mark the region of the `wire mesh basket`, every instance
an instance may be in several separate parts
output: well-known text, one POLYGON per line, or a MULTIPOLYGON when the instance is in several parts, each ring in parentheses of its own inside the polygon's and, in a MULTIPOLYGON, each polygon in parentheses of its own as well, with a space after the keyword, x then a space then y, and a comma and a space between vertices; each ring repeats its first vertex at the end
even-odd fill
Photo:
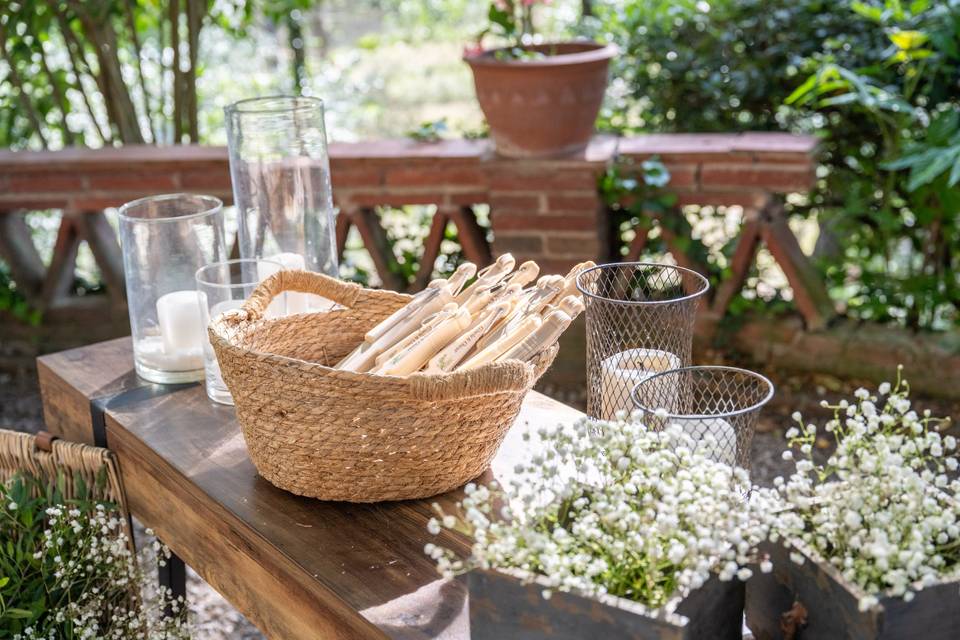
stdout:
POLYGON ((692 339, 697 307, 700 300, 709 289, 709 283, 705 277, 689 269, 665 264, 626 262, 601 265, 584 271, 577 277, 577 286, 584 298, 587 333, 587 413, 594 418, 614 419, 619 411, 632 412, 631 391, 637 383, 657 373, 691 364, 692 339))
POLYGON ((634 405, 650 428, 661 428, 675 423, 696 442, 701 453, 717 461, 750 469, 752 441, 761 408, 774 396, 774 386, 766 377, 745 369, 723 366, 691 366, 656 374, 638 383, 631 392, 634 405), (717 442, 708 444, 704 439, 711 434, 717 442))

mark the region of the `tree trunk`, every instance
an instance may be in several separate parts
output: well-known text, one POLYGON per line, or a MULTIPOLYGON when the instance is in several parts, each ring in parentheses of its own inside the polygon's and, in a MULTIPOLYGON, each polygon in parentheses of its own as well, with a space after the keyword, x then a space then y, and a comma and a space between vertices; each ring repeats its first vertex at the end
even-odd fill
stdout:
POLYGON ((298 95, 302 95, 306 82, 306 47, 302 24, 299 20, 293 18, 289 13, 286 18, 288 33, 288 40, 293 59, 291 70, 294 84, 294 92, 298 95))
POLYGON ((137 74, 141 92, 143 113, 146 119, 152 142, 156 144, 157 140, 157 136, 153 121, 150 105, 151 101, 151 97, 146 84, 142 63, 142 51, 138 34, 137 33, 134 12, 135 0, 128 0, 124 4, 124 12, 131 40, 133 44, 137 74))
POLYGON ((206 5, 205 0, 187 0, 187 24, 189 67, 184 76, 184 87, 186 94, 186 108, 187 124, 190 142, 199 143, 198 119, 197 78, 196 70, 198 61, 199 38, 206 5))
POLYGON ((76 140, 73 133, 69 128, 67 115, 70 111, 69 105, 58 79, 50 67, 45 53, 41 44, 39 48, 40 61, 43 69, 49 80, 53 97, 61 113, 60 123, 60 127, 63 134, 64 142, 67 146, 72 146, 76 140))
POLYGON ((168 7, 168 19, 170 23, 170 45, 173 51, 172 72, 173 116, 174 144, 181 144, 183 133, 183 102, 180 60, 180 34, 179 30, 180 4, 179 0, 170 0, 168 7))
POLYGON ((116 33, 106 12, 96 16, 92 15, 88 10, 92 5, 75 0, 70 0, 70 5, 80 19, 87 39, 93 44, 99 67, 97 75, 100 79, 104 99, 108 106, 112 106, 112 118, 124 143, 144 143, 133 101, 123 80, 121 67, 118 56, 116 33))
POLYGON ((93 126, 101 140, 105 144, 109 144, 112 140, 109 122, 105 132, 101 126, 86 89, 83 84, 83 74, 94 78, 95 83, 99 84, 89 68, 82 47, 71 30, 68 22, 62 12, 56 12, 60 28, 60 34, 63 39, 75 79, 75 87, 80 93, 84 102, 87 112, 93 126))

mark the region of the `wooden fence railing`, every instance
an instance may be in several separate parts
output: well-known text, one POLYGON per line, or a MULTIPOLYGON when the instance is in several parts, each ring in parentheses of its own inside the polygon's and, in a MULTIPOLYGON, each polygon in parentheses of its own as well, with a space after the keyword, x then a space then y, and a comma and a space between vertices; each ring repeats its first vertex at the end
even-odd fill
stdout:
MULTIPOLYGON (((398 277, 395 261, 377 207, 422 204, 436 205, 413 288, 428 282, 448 224, 455 225, 465 258, 481 263, 506 250, 541 263, 547 269, 560 272, 581 259, 612 260, 605 206, 597 192, 597 177, 618 154, 634 158, 661 157, 672 173, 670 188, 680 196, 678 204, 741 205, 745 210, 743 231, 733 264, 733 276, 720 287, 710 311, 719 318, 746 277, 760 241, 765 242, 787 275, 799 309, 810 327, 822 327, 833 311, 822 287, 800 250, 777 204, 779 194, 806 190, 812 185, 814 141, 808 138, 768 133, 743 134, 654 135, 619 139, 599 138, 578 157, 547 160, 511 160, 495 157, 486 141, 455 140, 433 143, 393 140, 331 145, 332 180, 339 214, 337 226, 338 247, 342 252, 350 228, 355 226, 385 286, 400 290, 412 285, 398 277), (490 205, 491 230, 481 228, 474 213, 475 205, 490 205)), ((45 312, 72 311, 91 304, 123 305, 122 268, 115 234, 104 218, 104 210, 148 194, 181 191, 210 193, 230 202, 231 193, 226 150, 218 147, 127 147, 95 150, 71 149, 55 152, 0 152, 0 256, 7 264, 18 286, 33 306, 45 312), (71 292, 76 254, 81 241, 89 244, 110 296, 80 299, 71 292), (53 259, 45 264, 33 243, 23 214, 39 209, 60 209, 62 216, 53 259)), ((691 257, 668 236, 667 243, 679 263, 691 263, 691 257)), ((640 230, 630 252, 639 253, 646 235, 640 230)))

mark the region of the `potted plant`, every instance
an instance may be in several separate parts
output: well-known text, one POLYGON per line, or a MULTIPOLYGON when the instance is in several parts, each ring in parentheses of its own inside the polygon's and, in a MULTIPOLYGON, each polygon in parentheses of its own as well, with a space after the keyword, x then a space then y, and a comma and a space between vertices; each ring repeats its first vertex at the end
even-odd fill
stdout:
POLYGON ((594 124, 606 90, 609 61, 616 55, 616 47, 588 41, 577 41, 533 44, 533 8, 546 0, 497 0, 491 3, 488 14, 490 26, 481 33, 477 47, 467 51, 463 58, 472 69, 478 101, 487 121, 498 152, 503 155, 513 157, 557 156, 576 152, 586 147, 594 131, 594 124), (488 33, 497 35, 510 42, 507 46, 484 50, 482 40, 488 33))
MULTIPOLYGON (((746 471, 719 463, 696 452, 697 445, 677 424, 655 433, 636 421, 584 421, 539 431, 540 453, 517 466, 507 487, 468 485, 455 513, 445 513, 435 504, 438 514, 427 527, 435 535, 445 528, 456 530, 474 539, 469 556, 464 558, 438 544, 427 544, 424 551, 436 560, 444 576, 463 575, 469 590, 471 637, 475 639, 612 637, 709 639, 741 638, 744 589, 757 544, 766 536, 772 491, 755 490, 746 498, 749 482, 746 471)), ((770 571, 769 563, 762 562, 761 570, 770 571)))
MULTIPOLYGON (((786 435, 802 454, 791 477, 776 482, 783 505, 773 524, 784 540, 767 548, 773 560, 773 573, 754 577, 747 586, 747 623, 758 640, 777 638, 810 640, 852 638, 871 640, 956 638, 960 627, 960 509, 953 498, 960 486, 954 473, 958 467, 956 438, 938 432, 944 421, 911 410, 907 386, 899 377, 896 385, 881 384, 879 397, 860 388, 853 403, 825 404, 836 415, 824 428, 837 437, 837 450, 821 465, 811 456, 820 433, 816 425, 801 423, 786 435)), ((787 451, 784 458, 793 459, 793 452, 787 451)))

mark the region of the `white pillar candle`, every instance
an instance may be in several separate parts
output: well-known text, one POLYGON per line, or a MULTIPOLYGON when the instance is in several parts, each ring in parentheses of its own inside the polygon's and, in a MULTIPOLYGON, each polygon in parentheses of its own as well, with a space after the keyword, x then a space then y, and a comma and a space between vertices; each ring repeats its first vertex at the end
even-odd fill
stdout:
POLYGON ((726 420, 716 417, 701 417, 699 418, 678 418, 670 419, 671 424, 676 424, 690 437, 697 443, 697 452, 716 461, 732 466, 736 463, 737 440, 735 430, 726 420), (717 443, 708 445, 703 442, 708 435, 712 435, 717 443))
MULTIPOLYGON (((674 354, 666 351, 651 349, 632 349, 611 355, 601 362, 601 402, 600 419, 614 420, 618 411, 625 411, 629 414, 636 409, 630 394, 636 385, 657 373, 681 367, 680 359, 674 354)), ((660 384, 650 383, 651 387, 640 393, 639 398, 647 407, 671 409, 676 400, 677 391, 674 383, 663 379, 660 384)))
MULTIPOLYGON (((262 261, 258 263, 258 277, 261 281, 282 270, 304 270, 306 265, 303 255, 292 252, 283 252, 270 256, 265 256, 264 260, 272 262, 262 261)), ((308 294, 297 292, 287 292, 283 294, 286 301, 286 314, 282 314, 283 304, 276 299, 269 305, 266 314, 266 318, 275 318, 284 315, 292 315, 308 311, 308 294)))
POLYGON ((158 298, 156 304, 159 328, 163 341, 165 352, 169 354, 194 350, 198 350, 202 347, 204 335, 199 296, 196 290, 183 290, 169 293, 158 298))

